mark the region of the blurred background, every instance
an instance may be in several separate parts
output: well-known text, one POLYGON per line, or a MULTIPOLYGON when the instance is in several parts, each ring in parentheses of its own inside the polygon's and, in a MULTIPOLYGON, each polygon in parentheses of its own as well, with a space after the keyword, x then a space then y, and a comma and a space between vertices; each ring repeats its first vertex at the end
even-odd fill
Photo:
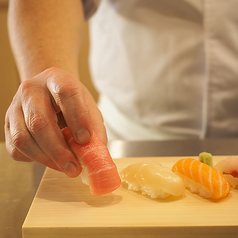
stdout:
MULTIPOLYGON (((11 50, 8 35, 7 24, 8 0, 0 0, 0 142, 4 142, 4 126, 5 114, 20 83, 20 80, 11 50)), ((85 37, 79 57, 79 64, 80 78, 81 80, 91 92, 97 101, 98 96, 97 92, 93 86, 91 80, 88 65, 89 38, 88 33, 88 25, 87 25, 85 37)))

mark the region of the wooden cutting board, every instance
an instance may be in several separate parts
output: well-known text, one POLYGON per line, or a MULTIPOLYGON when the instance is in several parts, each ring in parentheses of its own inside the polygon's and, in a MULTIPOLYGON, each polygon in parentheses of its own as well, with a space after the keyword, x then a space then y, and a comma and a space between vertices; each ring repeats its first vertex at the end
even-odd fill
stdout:
MULTIPOLYGON (((80 177, 73 179, 69 178, 62 173, 47 169, 43 177, 37 193, 25 221, 23 225, 23 238, 77 238, 81 237, 110 238, 126 237, 133 238, 152 237, 175 238, 207 238, 221 238, 225 237, 233 238, 238 237, 238 190, 232 190, 228 197, 223 200, 216 202, 202 198, 195 194, 186 191, 184 195, 178 198, 174 198, 170 197, 164 200, 156 199, 151 199, 136 192, 128 191, 124 185, 112 193, 98 197, 91 195, 88 187, 82 183, 80 177)), ((129 164, 139 162, 157 162, 163 165, 171 168, 174 163, 182 157, 151 157, 149 158, 127 158, 114 160, 120 171, 129 164)), ((214 158, 214 163, 226 157, 220 156, 214 158)))

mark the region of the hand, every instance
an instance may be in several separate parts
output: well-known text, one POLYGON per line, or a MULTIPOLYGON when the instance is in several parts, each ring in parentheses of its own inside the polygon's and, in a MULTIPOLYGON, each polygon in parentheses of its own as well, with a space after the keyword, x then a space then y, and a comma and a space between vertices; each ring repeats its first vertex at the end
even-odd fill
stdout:
POLYGON ((54 68, 50 68, 30 79, 23 82, 20 86, 6 114, 5 127, 6 146, 9 154, 17 161, 36 161, 53 169, 64 172, 70 177, 75 177, 79 175, 81 171, 81 167, 77 159, 67 144, 61 132, 61 127, 67 125, 75 139, 78 143, 83 144, 89 142, 94 131, 106 145, 107 142, 106 133, 101 114, 93 98, 86 88, 76 79, 70 74, 62 69, 54 68))

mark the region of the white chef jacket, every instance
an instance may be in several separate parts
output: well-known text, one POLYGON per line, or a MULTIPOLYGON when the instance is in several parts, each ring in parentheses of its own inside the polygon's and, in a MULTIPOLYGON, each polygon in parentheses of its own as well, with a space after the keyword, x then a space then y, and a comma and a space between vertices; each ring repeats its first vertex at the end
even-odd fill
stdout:
POLYGON ((91 74, 96 87, 100 94, 99 106, 103 114, 107 128, 113 139, 137 140, 218 137, 231 137, 238 136, 238 0, 113 0, 106 0, 96 1, 84 0, 86 17, 95 12, 90 19, 90 37, 91 41, 90 60, 91 74))

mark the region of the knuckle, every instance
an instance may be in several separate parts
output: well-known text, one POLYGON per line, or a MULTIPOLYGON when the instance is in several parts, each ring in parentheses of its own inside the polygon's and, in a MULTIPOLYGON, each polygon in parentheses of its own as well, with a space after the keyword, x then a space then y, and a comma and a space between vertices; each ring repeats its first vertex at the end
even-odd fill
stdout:
POLYGON ((18 91, 22 93, 29 90, 33 85, 33 81, 30 79, 23 81, 20 85, 18 91))
POLYGON ((68 99, 69 99, 80 96, 81 93, 80 92, 79 88, 74 85, 74 84, 70 82, 67 82, 63 84, 59 84, 57 87, 56 93, 57 93, 59 98, 68 99))
POLYGON ((64 158, 68 158, 64 155, 66 154, 64 150, 62 148, 58 147, 57 148, 53 148, 51 152, 52 153, 51 156, 52 160, 55 161, 61 161, 63 157, 64 158))
POLYGON ((36 80, 36 77, 34 77, 29 79, 28 79, 22 82, 19 87, 17 93, 17 98, 15 99, 19 100, 19 98, 25 100, 29 99, 33 95, 36 93, 39 93, 39 91, 42 91, 42 86, 40 81, 44 80, 43 79, 43 78, 36 80))
POLYGON ((18 132, 12 135, 12 139, 13 145, 16 147, 12 150, 15 152, 14 150, 15 148, 19 148, 20 150, 24 150, 26 147, 30 138, 28 134, 23 132, 18 131, 18 132))
POLYGON ((15 97, 17 98, 13 100, 13 102, 17 101, 16 102, 20 100, 21 101, 26 102, 31 98, 32 94, 34 94, 37 89, 38 91, 38 87, 35 81, 36 80, 29 79, 24 81, 20 84, 20 85, 18 89, 18 93, 17 91, 18 97, 15 97))
POLYGON ((53 148, 51 152, 51 156, 50 156, 52 161, 60 167, 58 168, 62 168, 63 166, 67 161, 72 159, 72 155, 70 151, 68 151, 62 147, 56 147, 58 148, 53 148))
POLYGON ((45 117, 47 116, 41 115, 35 115, 30 118, 29 119, 27 125, 28 123, 28 128, 31 133, 36 134, 40 133, 41 131, 45 131, 47 128, 49 124, 49 120, 45 117))
POLYGON ((50 159, 49 159, 45 161, 44 162, 43 164, 48 167, 59 171, 61 170, 60 167, 59 167, 50 159))
POLYGON ((63 70, 59 68, 55 67, 51 67, 47 69, 44 71, 44 73, 52 75, 59 75, 57 74, 62 73, 63 70))
POLYGON ((18 93, 16 93, 13 98, 12 101, 6 111, 5 116, 5 124, 9 119, 10 118, 14 117, 15 114, 17 109, 20 107, 20 101, 18 95, 18 93))
POLYGON ((10 130, 10 123, 8 117, 8 113, 6 113, 5 120, 4 129, 6 135, 10 130))
POLYGON ((11 158, 12 156, 13 160, 18 161, 24 161, 24 159, 17 149, 15 148, 16 149, 12 149, 11 154, 11 158))
MULTIPOLYGON (((73 119, 77 122, 78 121, 82 122, 84 121, 86 120, 84 119, 89 117, 89 115, 88 111, 83 108, 80 108, 80 113, 77 118, 73 119)), ((76 110, 78 109, 75 109, 75 113, 77 113, 76 110)))
POLYGON ((8 146, 7 144, 6 148, 7 146, 7 150, 12 159, 16 161, 23 161, 26 159, 24 159, 22 154, 19 152, 17 148, 13 146, 8 146))

